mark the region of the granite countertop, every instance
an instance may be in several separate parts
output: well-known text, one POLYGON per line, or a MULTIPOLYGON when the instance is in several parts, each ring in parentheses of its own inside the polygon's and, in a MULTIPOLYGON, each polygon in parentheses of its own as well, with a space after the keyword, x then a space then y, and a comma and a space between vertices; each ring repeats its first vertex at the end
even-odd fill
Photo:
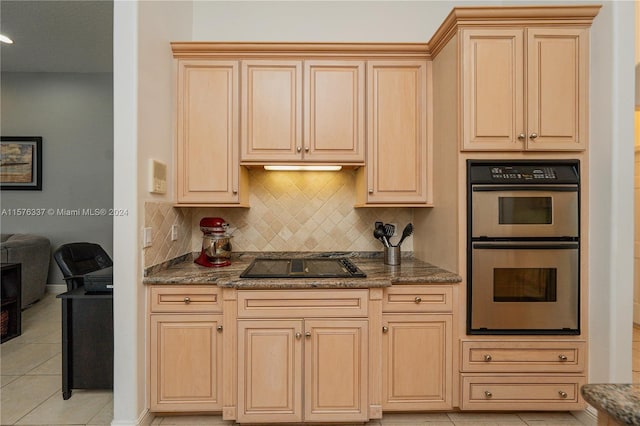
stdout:
POLYGON ((640 425, 640 384, 586 384, 581 389, 582 396, 587 402, 598 410, 606 413, 612 418, 621 424, 636 425, 640 425))
POLYGON ((308 288, 364 288, 387 287, 394 284, 457 283, 463 281, 459 275, 406 255, 401 260, 401 265, 395 266, 384 265, 382 258, 378 252, 353 253, 349 252, 322 253, 302 252, 273 252, 268 253, 234 253, 231 266, 219 268, 207 268, 194 263, 192 255, 177 263, 147 272, 142 284, 148 285, 177 284, 200 285, 204 284, 243 289, 258 289, 262 288, 277 289, 308 288), (367 278, 300 278, 254 279, 240 278, 239 276, 255 257, 347 257, 366 274, 367 278))

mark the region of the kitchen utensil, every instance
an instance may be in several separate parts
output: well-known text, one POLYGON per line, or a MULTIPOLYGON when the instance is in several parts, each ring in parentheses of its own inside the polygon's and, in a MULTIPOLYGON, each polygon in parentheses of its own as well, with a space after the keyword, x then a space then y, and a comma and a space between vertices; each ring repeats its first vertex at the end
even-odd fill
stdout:
POLYGON ((385 233, 383 227, 378 228, 374 229, 373 233, 374 237, 382 242, 385 246, 386 247, 390 247, 390 245, 385 235, 385 233))
POLYGON ((388 241, 395 233, 395 226, 392 224, 385 224, 384 227, 385 235, 388 241))
POLYGON ((412 223, 408 223, 403 230, 401 238, 397 244, 396 245, 397 247, 401 246, 402 242, 413 233, 413 227, 412 223))
POLYGON ((376 221, 374 227, 375 228, 379 228, 383 226, 383 222, 379 221, 376 221))

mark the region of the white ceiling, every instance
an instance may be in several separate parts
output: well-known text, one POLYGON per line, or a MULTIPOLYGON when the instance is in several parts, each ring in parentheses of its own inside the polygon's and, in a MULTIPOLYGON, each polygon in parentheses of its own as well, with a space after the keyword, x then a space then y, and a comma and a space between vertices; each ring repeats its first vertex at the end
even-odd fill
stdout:
POLYGON ((113 0, 70 0, 64 1, 0 0, 0 32, 14 40, 13 45, 0 44, 0 71, 7 72, 112 72, 113 8, 113 0))

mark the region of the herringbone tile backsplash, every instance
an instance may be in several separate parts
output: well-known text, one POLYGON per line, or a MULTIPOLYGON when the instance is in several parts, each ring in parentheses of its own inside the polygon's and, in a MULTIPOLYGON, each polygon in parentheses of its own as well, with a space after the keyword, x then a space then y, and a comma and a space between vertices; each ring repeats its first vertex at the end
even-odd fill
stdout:
MULTIPOLYGON (((382 244, 374 238, 372 234, 375 220, 396 224, 400 235, 404 226, 412 220, 412 210, 408 208, 354 208, 355 196, 355 172, 351 170, 336 172, 278 172, 250 169, 250 208, 195 208, 192 213, 192 249, 199 252, 202 241, 198 223, 202 217, 222 217, 234 228, 232 244, 234 251, 382 251, 382 244)), ((413 251, 413 241, 410 236, 403 244, 403 251, 413 251)), ((397 241, 398 237, 394 237, 391 241, 397 241)))

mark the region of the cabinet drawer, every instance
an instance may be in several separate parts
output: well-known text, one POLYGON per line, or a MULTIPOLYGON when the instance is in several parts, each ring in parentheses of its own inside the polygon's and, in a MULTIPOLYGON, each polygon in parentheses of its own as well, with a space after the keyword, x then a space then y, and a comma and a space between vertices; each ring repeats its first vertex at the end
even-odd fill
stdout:
POLYGON ((476 376, 462 374, 462 394, 461 409, 466 410, 526 410, 533 409, 556 410, 568 410, 581 409, 586 405, 580 396, 580 387, 586 383, 586 377, 580 376, 514 376, 510 375, 476 376))
POLYGON ((406 286, 401 286, 385 288, 383 303, 383 312, 405 312, 409 313, 416 312, 452 312, 452 297, 453 289, 449 286, 418 286, 408 285, 406 286))
POLYGON ((575 373, 582 372, 585 367, 585 342, 573 341, 569 342, 551 341, 462 341, 462 372, 554 372, 575 373))
POLYGON ((219 299, 219 290, 217 287, 199 286, 163 287, 152 287, 150 293, 151 300, 150 301, 151 312, 178 312, 182 313, 195 312, 220 312, 222 309, 219 299))
POLYGON ((327 317, 366 317, 368 312, 368 290, 364 289, 352 290, 342 289, 334 290, 270 290, 238 291, 238 318, 298 318, 318 316, 327 317))

